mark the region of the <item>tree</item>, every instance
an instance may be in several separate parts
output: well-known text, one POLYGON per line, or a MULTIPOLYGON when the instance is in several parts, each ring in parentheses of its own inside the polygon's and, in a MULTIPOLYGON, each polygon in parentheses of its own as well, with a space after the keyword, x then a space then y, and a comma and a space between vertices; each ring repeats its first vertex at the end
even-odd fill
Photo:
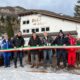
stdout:
POLYGON ((3 24, 5 20, 4 19, 3 14, 0 19, 3 24))
POLYGON ((80 19, 80 0, 78 0, 76 5, 75 6, 75 11, 74 15, 75 17, 79 17, 80 19))
POLYGON ((11 22, 11 18, 8 16, 7 15, 6 22, 6 31, 9 37, 10 38, 14 36, 14 33, 11 22))

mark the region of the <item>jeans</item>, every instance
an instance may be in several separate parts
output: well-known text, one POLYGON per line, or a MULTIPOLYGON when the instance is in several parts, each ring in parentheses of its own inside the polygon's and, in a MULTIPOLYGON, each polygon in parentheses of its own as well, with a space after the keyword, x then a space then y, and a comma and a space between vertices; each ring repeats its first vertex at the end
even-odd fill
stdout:
POLYGON ((38 64, 39 61, 38 56, 37 54, 31 54, 31 63, 34 64, 38 64))
POLYGON ((32 51, 31 54, 31 63, 34 64, 38 64, 39 63, 39 59, 38 52, 34 51, 32 51))
POLYGON ((52 50, 46 50, 42 51, 44 52, 44 64, 47 64, 49 61, 49 64, 52 64, 52 57, 53 55, 52 50), (48 56, 49 59, 47 59, 48 56))
POLYGON ((17 60, 19 57, 20 65, 20 66, 23 65, 23 54, 20 50, 19 52, 14 52, 14 65, 17 66, 17 60))
POLYGON ((66 67, 66 61, 67 63, 66 57, 66 53, 67 55, 66 50, 56 50, 57 63, 57 66, 60 66, 61 55, 62 57, 64 67, 66 67))
POLYGON ((4 59, 4 66, 6 67, 10 66, 10 57, 9 56, 5 56, 4 59))

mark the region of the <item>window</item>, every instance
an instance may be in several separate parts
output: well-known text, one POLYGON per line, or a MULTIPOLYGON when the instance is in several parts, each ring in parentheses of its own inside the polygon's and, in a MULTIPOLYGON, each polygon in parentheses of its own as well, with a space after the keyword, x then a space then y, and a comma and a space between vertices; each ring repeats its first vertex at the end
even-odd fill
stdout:
POLYGON ((23 34, 24 33, 27 31, 23 30, 23 34))
POLYGON ((49 31, 49 27, 46 27, 46 31, 49 31))
POLYGON ((45 30, 45 28, 42 28, 41 31, 44 32, 45 30))
POLYGON ((25 21, 23 21, 23 24, 29 24, 29 20, 25 21))
POLYGON ((23 24, 26 24, 26 21, 23 21, 23 24))
POLYGON ((36 32, 39 32, 39 30, 40 29, 36 28, 36 32))
POLYGON ((35 29, 32 29, 32 32, 35 32, 35 29))
POLYGON ((26 32, 29 33, 29 29, 27 29, 26 32))
POLYGON ((29 24, 29 20, 27 20, 27 24, 29 24))

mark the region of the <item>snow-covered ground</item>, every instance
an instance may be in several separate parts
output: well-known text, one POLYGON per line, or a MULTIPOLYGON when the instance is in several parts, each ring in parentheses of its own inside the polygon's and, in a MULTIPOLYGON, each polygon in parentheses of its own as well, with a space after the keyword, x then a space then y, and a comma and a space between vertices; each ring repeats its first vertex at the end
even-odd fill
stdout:
POLYGON ((80 75, 72 74, 68 72, 60 71, 62 72, 55 72, 47 73, 37 72, 33 72, 31 71, 35 71, 38 69, 33 68, 35 69, 31 69, 30 66, 31 65, 26 65, 24 66, 26 67, 22 68, 18 66, 18 67, 16 70, 13 65, 9 68, 0 67, 0 80, 80 80, 80 75))

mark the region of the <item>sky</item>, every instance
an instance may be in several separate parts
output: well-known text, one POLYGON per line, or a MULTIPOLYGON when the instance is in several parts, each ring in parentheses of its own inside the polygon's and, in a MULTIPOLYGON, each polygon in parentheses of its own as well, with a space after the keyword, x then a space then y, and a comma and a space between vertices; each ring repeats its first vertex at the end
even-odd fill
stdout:
POLYGON ((51 11, 58 13, 61 13, 67 15, 73 16, 74 14, 74 9, 75 5, 77 2, 77 0, 0 0, 0 7, 9 6, 19 6, 23 7, 27 9, 39 9, 51 11))

